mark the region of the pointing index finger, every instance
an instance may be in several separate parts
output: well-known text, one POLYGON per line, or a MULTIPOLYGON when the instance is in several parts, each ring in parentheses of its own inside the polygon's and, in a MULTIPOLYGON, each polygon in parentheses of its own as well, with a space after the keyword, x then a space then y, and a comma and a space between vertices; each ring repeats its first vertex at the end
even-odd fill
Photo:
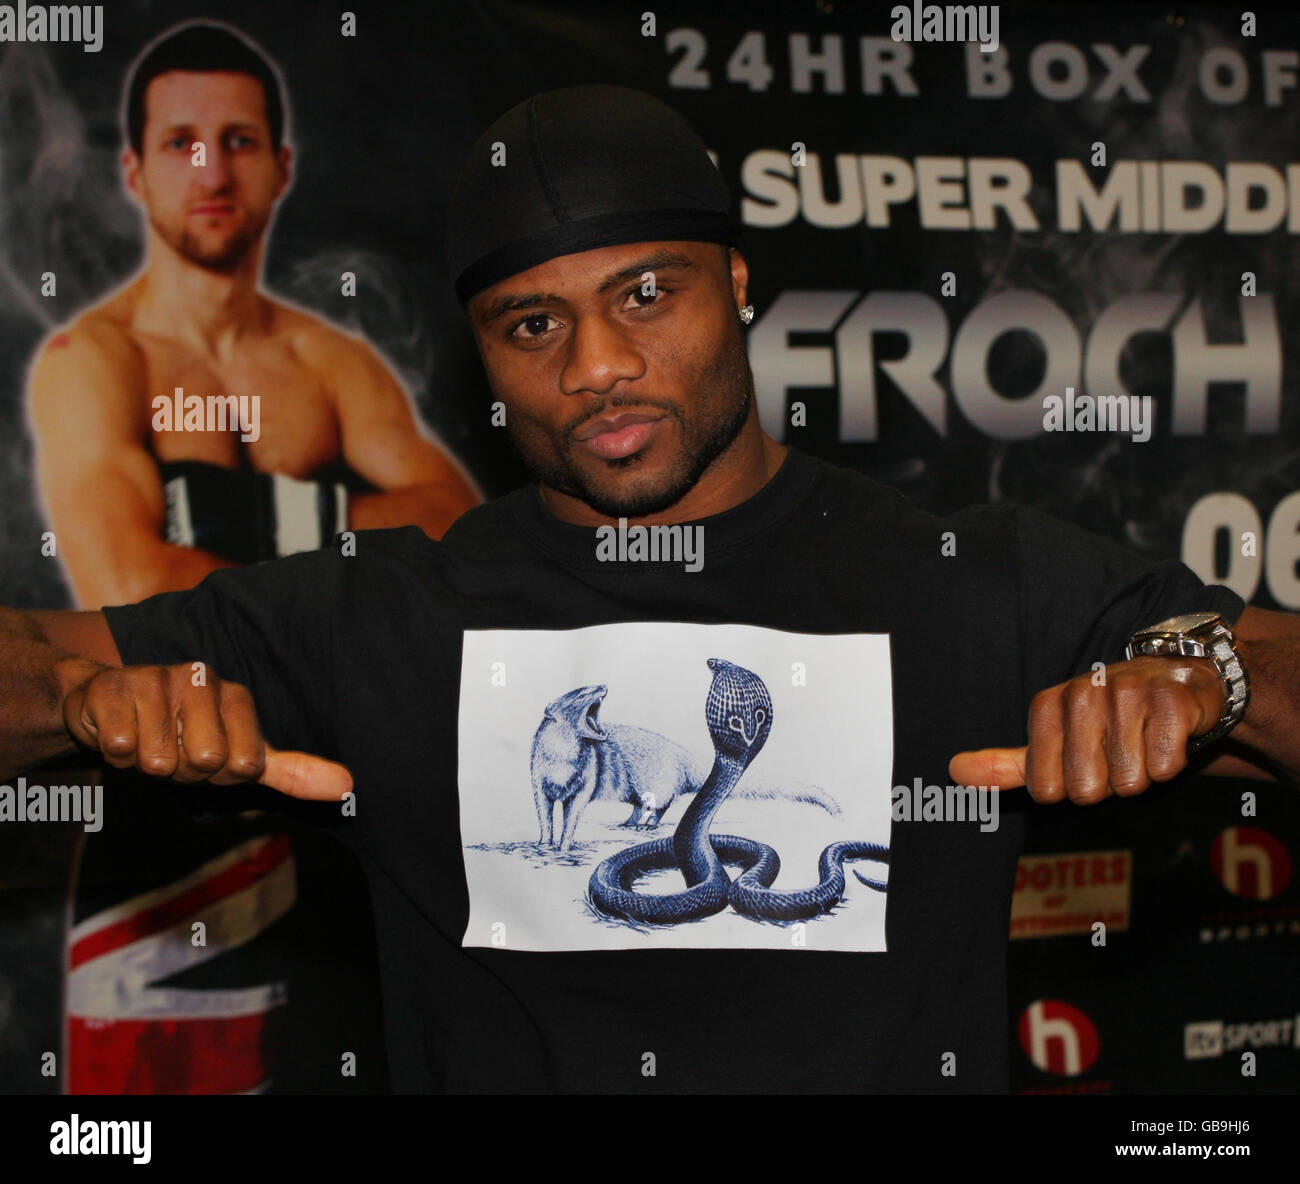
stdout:
POLYGON ((304 752, 278 750, 267 744, 267 761, 259 782, 287 795, 305 800, 338 801, 353 789, 353 779, 349 770, 341 764, 304 752))
POLYGON ((960 752, 951 759, 948 774, 963 785, 986 785, 991 788, 1006 789, 1016 788, 1025 785, 1025 774, 1027 747, 1013 748, 990 748, 960 752))

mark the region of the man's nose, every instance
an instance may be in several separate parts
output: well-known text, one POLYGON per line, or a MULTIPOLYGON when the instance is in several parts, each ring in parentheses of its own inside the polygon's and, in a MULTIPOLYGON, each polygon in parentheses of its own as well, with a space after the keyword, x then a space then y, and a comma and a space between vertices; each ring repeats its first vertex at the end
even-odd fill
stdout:
POLYGON ((204 142, 203 163, 194 165, 199 183, 206 189, 216 189, 225 188, 233 179, 233 171, 231 167, 230 155, 219 142, 209 140, 204 142))
POLYGON ((597 315, 580 318, 576 321, 568 345, 568 354, 561 376, 561 388, 567 395, 588 391, 601 394, 606 393, 622 380, 634 380, 643 376, 645 371, 644 359, 626 333, 607 317, 597 315))

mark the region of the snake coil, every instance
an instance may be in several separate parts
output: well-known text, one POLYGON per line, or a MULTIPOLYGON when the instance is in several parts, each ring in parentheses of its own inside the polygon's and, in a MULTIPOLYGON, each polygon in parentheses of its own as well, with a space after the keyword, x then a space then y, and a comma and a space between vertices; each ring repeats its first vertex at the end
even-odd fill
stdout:
MULTIPOLYGON (((706 722, 716 754, 710 773, 670 837, 635 845, 608 857, 597 866, 587 886, 592 906, 605 916, 629 922, 668 925, 701 919, 730 907, 753 920, 787 923, 810 919, 831 911, 844 898, 844 861, 862 859, 888 864, 888 846, 862 841, 844 841, 827 845, 819 860, 819 884, 804 890, 774 890, 770 886, 780 870, 780 859, 773 847, 747 838, 709 833, 714 815, 768 739, 774 718, 769 689, 755 673, 723 659, 710 658, 707 665, 714 674, 705 705, 706 722), (672 868, 680 869, 688 888, 663 895, 635 891, 635 881, 648 873, 672 868), (743 868, 734 882, 726 873, 725 864, 743 868)), ((886 891, 888 883, 864 877, 854 870, 859 882, 878 891, 886 891)))

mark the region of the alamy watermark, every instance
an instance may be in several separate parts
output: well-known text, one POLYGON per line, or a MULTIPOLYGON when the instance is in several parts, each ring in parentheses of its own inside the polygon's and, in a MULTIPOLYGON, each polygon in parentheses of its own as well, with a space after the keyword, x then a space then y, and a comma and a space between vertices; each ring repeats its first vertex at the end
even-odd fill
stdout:
POLYGON ((898 5, 891 8, 890 15, 894 22, 891 28, 891 39, 897 42, 979 42, 980 52, 991 53, 999 48, 999 7, 995 5, 947 5, 923 4, 918 0, 909 5, 898 5))
POLYGON ((1094 397, 1087 395, 1076 397, 1074 387, 1065 387, 1065 396, 1050 395, 1044 398, 1043 431, 1112 431, 1131 434, 1134 442, 1145 442, 1150 439, 1153 422, 1151 396, 1105 395, 1094 397))
POLYGON ((999 824, 999 787, 986 785, 924 785, 920 776, 914 778, 912 786, 897 785, 892 790, 892 820, 901 822, 924 821, 957 822, 979 821, 981 832, 996 831, 999 824))
POLYGON ((82 42, 84 52, 100 52, 103 44, 103 5, 29 5, 22 0, 15 5, 0 5, 0 42, 82 42))
POLYGON ((103 826, 102 798, 103 785, 55 785, 45 786, 28 783, 26 777, 19 777, 16 785, 0 785, 0 822, 81 822, 86 832, 98 832, 103 826))
POLYGON ((633 561, 682 563, 685 571, 695 572, 702 568, 704 549, 704 527, 700 525, 670 524, 627 527, 627 519, 620 517, 617 526, 605 525, 597 528, 596 558, 603 562, 624 562, 633 561))
POLYGON ((175 387, 172 396, 161 395, 153 397, 151 404, 153 415, 151 423, 156 432, 216 432, 239 431, 241 441, 252 444, 260 439, 260 395, 185 395, 183 387, 175 387))
POLYGON ((151 1120, 106 1120, 84 1119, 74 1112, 68 1120, 57 1120, 50 1125, 51 1138, 49 1148, 52 1155, 107 1155, 130 1156, 134 1164, 148 1164, 151 1160, 151 1120))

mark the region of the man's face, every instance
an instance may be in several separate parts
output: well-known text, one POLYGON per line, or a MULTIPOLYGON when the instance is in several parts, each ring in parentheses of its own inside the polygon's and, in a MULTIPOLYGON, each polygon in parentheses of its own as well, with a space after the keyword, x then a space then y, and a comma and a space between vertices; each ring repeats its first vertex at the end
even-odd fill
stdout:
POLYGON ((171 71, 152 79, 146 88, 142 159, 129 147, 123 155, 129 187, 143 202, 151 224, 164 240, 189 261, 214 271, 232 271, 259 240, 269 221, 274 204, 288 183, 289 149, 273 149, 262 86, 256 78, 242 73, 171 71), (203 143, 205 164, 194 164, 195 145, 203 143))
POLYGON ((576 497, 607 517, 641 517, 673 506, 738 435, 751 411, 754 390, 738 316, 748 278, 745 259, 714 244, 690 242, 645 242, 561 256, 501 282, 474 297, 468 310, 493 393, 505 404, 507 431, 526 464, 549 486, 576 497))

